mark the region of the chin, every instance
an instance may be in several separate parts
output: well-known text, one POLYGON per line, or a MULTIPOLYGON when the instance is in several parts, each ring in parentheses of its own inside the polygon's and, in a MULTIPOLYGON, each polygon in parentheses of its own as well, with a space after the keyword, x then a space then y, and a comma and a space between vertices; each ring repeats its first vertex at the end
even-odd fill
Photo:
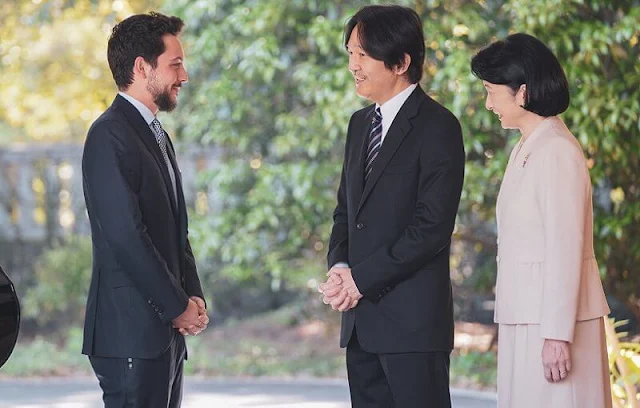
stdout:
POLYGON ((370 93, 358 92, 357 91, 358 96, 363 97, 361 98, 365 99, 370 102, 377 102, 372 98, 374 98, 370 93))
POLYGON ((355 87, 355 91, 357 95, 363 98, 369 99, 370 95, 370 93, 366 86, 365 86, 360 85, 355 87))
POLYGON ((507 130, 510 129, 515 129, 515 126, 514 126, 503 120, 500 120, 500 123, 502 128, 507 130))

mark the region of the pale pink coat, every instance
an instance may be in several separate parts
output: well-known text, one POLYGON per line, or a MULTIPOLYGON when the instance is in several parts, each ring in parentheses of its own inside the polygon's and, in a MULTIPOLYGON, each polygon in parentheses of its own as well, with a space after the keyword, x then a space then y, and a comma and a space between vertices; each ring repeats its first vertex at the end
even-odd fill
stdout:
POLYGON ((513 149, 497 201, 498 243, 495 322, 510 324, 539 324, 541 337, 554 339, 572 341, 576 321, 584 321, 607 315, 610 311, 606 301, 594 253, 593 234, 592 191, 588 170, 581 146, 562 121, 556 117, 549 117, 543 121, 527 139, 520 150, 513 149))

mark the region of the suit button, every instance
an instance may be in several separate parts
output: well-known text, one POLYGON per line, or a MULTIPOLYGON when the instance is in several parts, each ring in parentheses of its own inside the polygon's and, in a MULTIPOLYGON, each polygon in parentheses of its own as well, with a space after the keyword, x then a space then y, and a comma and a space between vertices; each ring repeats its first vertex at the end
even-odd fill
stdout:
POLYGON ((356 226, 357 229, 360 230, 364 228, 364 224, 362 223, 358 223, 356 226))
POLYGON ((496 256, 496 261, 499 262, 500 262, 500 257, 498 256, 496 256))

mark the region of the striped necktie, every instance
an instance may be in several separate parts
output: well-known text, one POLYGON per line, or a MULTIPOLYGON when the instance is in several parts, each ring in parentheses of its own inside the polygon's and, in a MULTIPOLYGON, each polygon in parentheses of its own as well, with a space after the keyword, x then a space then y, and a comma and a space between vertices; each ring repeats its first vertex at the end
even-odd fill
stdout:
POLYGON ((169 173, 171 181, 175 199, 177 205, 177 190, 175 177, 175 173, 172 166, 168 155, 167 148, 167 135, 157 118, 151 122, 151 126, 157 142, 161 151, 169 173))
POLYGON ((367 154, 365 163, 365 181, 367 180, 372 170, 373 164, 379 153, 382 142, 382 116, 379 106, 375 111, 372 120, 371 130, 369 134, 367 149, 367 154))

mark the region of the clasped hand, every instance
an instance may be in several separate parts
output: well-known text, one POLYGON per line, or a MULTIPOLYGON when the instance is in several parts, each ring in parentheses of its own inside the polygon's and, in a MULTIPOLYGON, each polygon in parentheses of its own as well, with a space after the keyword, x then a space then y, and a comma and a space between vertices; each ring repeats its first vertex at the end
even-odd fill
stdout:
POLYGON ((193 296, 189 298, 186 310, 179 316, 172 321, 173 327, 178 329, 182 335, 192 335, 194 336, 205 330, 209 322, 209 321, 204 300, 197 296, 193 296))
POLYGON ((358 289, 352 276, 350 268, 344 267, 334 267, 327 273, 328 277, 326 282, 318 285, 318 291, 323 294, 323 304, 331 305, 332 309, 342 312, 346 311, 355 307, 363 296, 358 289))

